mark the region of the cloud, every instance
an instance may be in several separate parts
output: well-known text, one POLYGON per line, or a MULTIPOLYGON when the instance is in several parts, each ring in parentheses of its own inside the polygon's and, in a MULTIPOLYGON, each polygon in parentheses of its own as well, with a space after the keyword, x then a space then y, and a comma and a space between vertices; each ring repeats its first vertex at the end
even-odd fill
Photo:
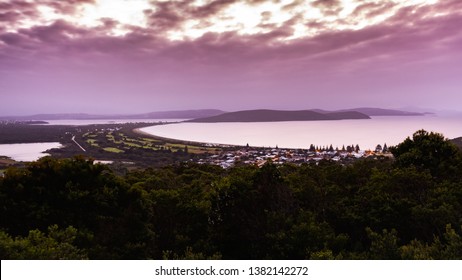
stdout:
POLYGON ((387 13, 391 11, 390 10, 398 5, 397 3, 389 2, 367 2, 356 7, 354 11, 352 12, 352 16, 357 17, 363 17, 367 19, 375 18, 376 17, 387 13))
POLYGON ((280 9, 283 10, 290 11, 302 4, 304 4, 303 1, 304 0, 294 0, 290 3, 285 5, 280 9))
POLYGON ((158 2, 154 7, 154 9, 145 10, 144 13, 147 18, 149 27, 155 31, 163 33, 172 29, 177 28, 182 24, 184 20, 182 15, 180 14, 181 10, 180 7, 185 4, 179 4, 176 2, 158 2))
MULTIPOLYGON (((129 31, 123 35, 115 36, 111 31, 123 25, 115 19, 101 18, 99 26, 87 27, 64 20, 57 20, 17 29, 13 32, 7 28, 0 28, 0 86, 14 88, 21 87, 19 80, 25 81, 34 80, 36 89, 42 87, 46 90, 55 82, 61 85, 50 92, 89 92, 100 92, 107 99, 112 91, 122 98, 124 92, 142 95, 150 100, 168 100, 162 93, 169 92, 172 97, 190 100, 185 96, 191 92, 204 97, 208 91, 218 94, 234 94, 243 98, 252 94, 264 100, 264 92, 283 91, 297 92, 301 95, 307 92, 335 92, 336 82, 351 90, 361 90, 360 85, 376 83, 386 88, 394 82, 399 85, 415 82, 418 77, 444 76, 448 79, 454 77, 445 68, 455 71, 457 63, 462 61, 460 50, 462 46, 462 1, 441 1, 434 5, 396 6, 387 1, 377 1, 373 4, 365 2, 352 12, 352 17, 373 18, 392 9, 395 13, 374 24, 354 29, 335 29, 321 18, 317 20, 307 20, 296 11, 279 23, 269 21, 277 12, 262 12, 258 26, 263 31, 252 34, 242 34, 237 30, 218 32, 209 31, 198 37, 172 40, 167 36, 169 32, 179 29, 190 19, 206 26, 219 18, 226 9, 239 1, 212 1, 200 7, 193 6, 190 1, 152 2, 152 8, 145 11, 147 26, 124 26, 129 31), (313 35, 290 39, 299 23, 317 31, 313 35), (403 81, 405 76, 410 82, 403 81)), ((26 18, 33 19, 36 15, 36 6, 19 0, 0 4, 0 20, 11 26, 26 18)), ((315 1, 316 8, 337 10, 342 8, 339 1, 315 1)), ((62 12, 79 13, 78 9, 68 10, 62 12)), ((254 5, 259 5, 259 1, 248 1, 254 5)), ((293 1, 294 10, 299 1, 293 1)), ((446 84, 454 85, 452 80, 446 84)))
MULTIPOLYGON (((353 63, 356 59, 363 60, 368 57, 375 58, 395 55, 405 53, 412 57, 412 52, 431 51, 436 44, 442 48, 449 47, 449 43, 441 44, 437 43, 459 34, 460 18, 458 14, 439 18, 429 17, 432 13, 448 11, 459 6, 458 1, 453 1, 453 6, 446 4, 428 7, 412 7, 402 8, 397 14, 381 24, 358 30, 345 30, 324 32, 316 36, 288 41, 280 40, 292 35, 294 22, 299 22, 300 18, 296 16, 279 25, 268 25, 270 32, 247 35, 241 35, 234 31, 219 33, 209 32, 198 38, 184 41, 171 41, 161 33, 176 28, 183 22, 184 12, 190 15, 209 16, 203 11, 217 12, 234 1, 213 1, 199 12, 183 2, 156 2, 156 11, 146 11, 147 16, 152 20, 148 28, 132 27, 126 35, 118 37, 107 35, 107 31, 118 25, 117 21, 110 19, 102 19, 102 25, 94 28, 78 27, 66 21, 58 20, 51 24, 22 29, 15 33, 2 32, 0 40, 4 45, 0 50, 4 54, 20 57, 22 51, 39 59, 43 54, 60 56, 65 53, 77 56, 96 54, 122 55, 127 59, 146 56, 151 59, 157 59, 175 61, 198 61, 202 64, 217 65, 249 65, 253 63, 286 63, 290 66, 292 62, 300 59, 303 64, 310 60, 321 61, 329 61, 329 57, 335 58, 336 63, 343 61, 353 63)), ((377 5, 370 6, 359 6, 355 13, 364 14, 367 10, 376 13, 380 10, 386 9, 387 5, 377 5)), ((324 6, 338 6, 337 1, 321 1, 324 6)), ((309 22, 308 26, 312 25, 323 29, 322 22, 309 22)))
POLYGON ((159 32, 164 32, 174 30, 180 28, 182 24, 191 19, 200 20, 202 21, 215 16, 221 11, 227 7, 240 1, 234 0, 215 0, 200 6, 194 6, 192 1, 184 0, 178 1, 165 1, 167 2, 150 1, 152 8, 145 11, 145 14, 148 19, 148 23, 150 27, 159 32))
POLYGON ((312 6, 318 8, 324 15, 329 16, 337 16, 339 12, 343 9, 342 4, 339 0, 317 0, 312 3, 312 6))
POLYGON ((0 13, 0 22, 14 22, 18 21, 21 17, 21 14, 17 12, 13 11, 8 11, 6 12, 0 13))
POLYGON ((27 19, 36 19, 39 15, 36 5, 32 3, 20 0, 16 0, 10 1, 0 3, 0 21, 8 27, 17 25, 21 21, 27 19))
MULTIPOLYGON (((232 0, 215 0, 205 5, 190 9, 190 11, 191 15, 195 18, 208 18, 212 17, 221 11, 225 8, 229 7, 232 4, 239 2, 240 1, 232 0)), ((258 3, 255 1, 249 1, 251 2, 258 3)))
MULTIPOLYGON (((10 47, 26 48, 33 46, 39 49, 72 49, 76 51, 97 50, 108 53, 130 48, 134 52, 152 50, 161 51, 165 54, 182 56, 178 50, 189 47, 188 54, 181 57, 205 54, 213 57, 214 51, 241 56, 249 54, 261 57, 255 53, 267 51, 271 53, 279 52, 291 56, 314 56, 359 45, 364 46, 374 42, 378 44, 380 38, 396 38, 403 34, 410 37, 395 48, 406 49, 407 44, 418 47, 415 40, 430 32, 433 36, 424 36, 424 40, 439 40, 447 33, 458 33, 455 27, 449 26, 448 19, 456 20, 460 15, 447 16, 440 18, 431 16, 432 14, 446 12, 460 7, 459 1, 452 1, 452 6, 446 2, 438 5, 421 7, 409 7, 400 9, 397 14, 380 24, 359 30, 327 30, 319 35, 286 41, 282 40, 293 34, 293 25, 304 21, 298 14, 280 24, 267 23, 263 20, 260 26, 267 28, 270 32, 259 33, 248 35, 241 35, 236 31, 218 33, 208 32, 199 38, 182 41, 171 41, 165 37, 165 32, 178 28, 188 18, 209 18, 237 1, 226 1, 220 0, 198 7, 192 7, 189 1, 154 2, 155 9, 144 11, 150 22, 147 28, 131 27, 127 35, 115 37, 107 33, 121 23, 109 18, 101 19, 101 25, 93 28, 78 26, 63 20, 58 20, 50 24, 24 28, 12 33, 4 32, 0 36, 0 40, 10 47), (440 25, 450 29, 440 29, 440 25)), ((366 4, 357 7, 354 13, 368 16, 388 10, 390 5, 384 3, 366 4)), ((314 5, 325 7, 338 7, 340 1, 314 1, 314 5)), ((305 22, 308 27, 321 29, 325 28, 324 23, 317 21, 305 22)), ((14 21, 22 12, 10 12, 2 18, 14 21)), ((13 1, 7 7, 23 5, 29 10, 31 6, 20 1, 13 1)), ((75 1, 71 3, 89 3, 89 0, 75 1)), ((269 17, 267 12, 265 18, 269 17)))
POLYGON ((80 5, 85 4, 95 4, 97 0, 70 0, 64 1, 44 0, 39 0, 36 2, 38 5, 42 5, 47 6, 52 8, 58 13, 62 14, 73 15, 79 12, 80 5))

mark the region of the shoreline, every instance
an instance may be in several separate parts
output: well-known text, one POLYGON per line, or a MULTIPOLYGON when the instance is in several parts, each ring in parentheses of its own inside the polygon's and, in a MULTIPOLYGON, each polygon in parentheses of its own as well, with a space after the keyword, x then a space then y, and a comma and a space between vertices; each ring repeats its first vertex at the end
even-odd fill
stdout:
POLYGON ((213 148, 213 147, 222 148, 237 147, 235 148, 246 147, 242 145, 234 145, 218 143, 203 142, 177 139, 159 136, 151 134, 141 130, 141 129, 146 127, 139 127, 141 128, 136 128, 131 131, 136 134, 141 135, 157 140, 176 143, 176 144, 180 144, 198 146, 213 148))
POLYGON ((175 127, 152 127, 146 130, 142 128, 135 131, 135 133, 149 137, 182 143, 192 143, 207 146, 234 146, 239 147, 246 146, 246 142, 252 147, 275 147, 291 149, 308 149, 313 145, 320 148, 325 145, 341 148, 352 144, 357 145, 363 150, 375 150, 380 146, 395 146, 401 143, 420 129, 441 134, 446 138, 461 147, 459 123, 453 120, 449 121, 442 119, 435 120, 431 119, 424 122, 417 122, 411 119, 404 119, 398 123, 395 119, 387 117, 379 117, 372 123, 345 121, 325 125, 314 122, 297 122, 287 125, 279 123, 273 124, 263 123, 261 125, 229 123, 225 124, 207 124, 203 125, 185 123, 175 127))

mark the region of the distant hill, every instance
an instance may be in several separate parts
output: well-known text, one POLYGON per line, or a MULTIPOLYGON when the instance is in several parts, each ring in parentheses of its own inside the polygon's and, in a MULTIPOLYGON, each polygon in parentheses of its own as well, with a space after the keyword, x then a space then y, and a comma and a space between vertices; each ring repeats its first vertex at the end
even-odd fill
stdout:
POLYGON ((316 112, 323 113, 330 113, 345 112, 352 111, 359 112, 365 114, 369 116, 423 116, 427 114, 433 114, 431 113, 425 113, 413 112, 398 110, 387 109, 377 108, 369 108, 365 107, 363 108, 357 108, 341 110, 331 111, 319 109, 313 109, 311 110, 316 112))
POLYGON ((130 117, 135 119, 139 118, 141 119, 145 118, 152 119, 191 119, 196 118, 209 117, 219 115, 225 113, 224 111, 213 109, 204 109, 200 110, 190 110, 172 111, 168 111, 152 112, 144 114, 130 115, 130 117))
POLYGON ((20 121, 25 120, 66 120, 70 119, 81 120, 104 119, 115 119, 113 120, 122 119, 190 119, 214 116, 224 113, 224 111, 212 109, 204 109, 202 110, 189 110, 169 111, 165 111, 153 112, 141 114, 121 114, 107 115, 85 114, 40 114, 25 116, 10 116, 0 117, 0 120, 16 120, 20 121))
POLYGON ((347 111, 355 111, 360 112, 369 116, 424 116, 425 114, 426 113, 411 112, 407 111, 395 110, 388 109, 374 108, 353 108, 355 109, 350 109, 347 111))
POLYGON ((457 138, 449 140, 457 146, 462 150, 462 137, 459 137, 457 138))
POLYGON ((61 114, 39 114, 23 116, 6 116, 0 117, 0 120, 5 120, 28 121, 55 120, 61 120, 74 119, 78 120, 97 119, 105 119, 106 116, 102 115, 95 115, 79 113, 77 114, 73 114, 69 113, 65 114, 61 114))
POLYGON ((229 113, 224 111, 213 109, 191 110, 163 111, 152 112, 140 114, 110 114, 106 115, 100 114, 67 113, 61 114, 40 114, 25 116, 0 116, 0 120, 32 121, 51 120, 66 120, 70 119, 81 120, 85 120, 104 119, 108 120, 131 119, 194 119, 195 122, 231 122, 238 121, 242 122, 277 121, 306 120, 326 120, 349 119, 357 119, 368 118, 368 116, 422 116, 426 114, 406 111, 375 108, 357 108, 353 109, 331 111, 318 109, 293 111, 273 110, 254 110, 231 112, 229 113), (211 118, 209 117, 217 117, 217 119, 211 118))
POLYGON ((276 110, 268 110, 262 109, 260 110, 249 110, 225 113, 215 116, 189 120, 186 122, 207 123, 230 122, 265 122, 288 121, 304 121, 327 120, 358 119, 369 119, 370 117, 362 113, 353 111, 337 112, 322 113, 309 110, 290 111, 276 110))

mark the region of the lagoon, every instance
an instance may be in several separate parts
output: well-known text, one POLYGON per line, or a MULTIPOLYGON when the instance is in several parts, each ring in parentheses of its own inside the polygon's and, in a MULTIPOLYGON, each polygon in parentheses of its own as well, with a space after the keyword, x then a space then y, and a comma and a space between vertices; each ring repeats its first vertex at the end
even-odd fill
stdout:
POLYGON ((42 157, 49 155, 50 154, 42 153, 48 150, 54 148, 60 148, 61 144, 58 142, 48 142, 44 143, 38 143, 16 144, 0 144, 0 156, 6 156, 16 161, 33 161, 37 160, 42 157))
POLYGON ((310 144, 317 146, 325 146, 333 144, 333 148, 358 144, 362 150, 373 149, 379 144, 384 145, 385 143, 389 146, 398 144, 420 129, 442 133, 445 137, 450 138, 462 137, 462 117, 440 117, 432 115, 430 116, 402 116, 372 117, 372 119, 352 120, 317 121, 271 122, 237 123, 180 123, 152 126, 139 129, 143 132, 162 137, 176 139, 210 143, 219 144, 261 146, 268 147, 301 148, 309 148, 310 144))

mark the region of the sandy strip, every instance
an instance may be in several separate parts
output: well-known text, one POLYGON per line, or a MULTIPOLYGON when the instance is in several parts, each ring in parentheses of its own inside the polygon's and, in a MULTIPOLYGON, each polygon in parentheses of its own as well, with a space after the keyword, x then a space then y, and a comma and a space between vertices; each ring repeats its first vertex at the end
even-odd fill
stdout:
POLYGON ((158 136, 145 132, 141 130, 143 128, 135 128, 137 129, 133 129, 133 132, 137 134, 145 136, 156 140, 160 140, 173 143, 176 144, 182 144, 194 146, 209 147, 240 147, 242 146, 236 145, 230 145, 215 143, 200 142, 192 141, 177 139, 169 138, 158 136))

